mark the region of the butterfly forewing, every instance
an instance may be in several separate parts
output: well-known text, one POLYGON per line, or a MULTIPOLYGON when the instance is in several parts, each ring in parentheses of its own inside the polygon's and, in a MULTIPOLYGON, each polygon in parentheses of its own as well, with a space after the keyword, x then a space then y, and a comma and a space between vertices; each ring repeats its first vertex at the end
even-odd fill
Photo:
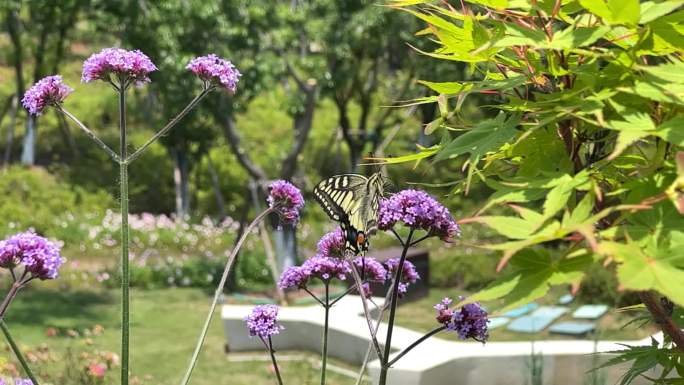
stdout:
POLYGON ((331 177, 320 182, 314 189, 314 196, 324 209, 330 218, 339 222, 345 233, 348 248, 357 253, 367 247, 367 234, 374 232, 377 222, 377 215, 379 202, 383 189, 383 182, 380 174, 375 174, 368 178, 362 175, 352 174, 343 174, 331 177))

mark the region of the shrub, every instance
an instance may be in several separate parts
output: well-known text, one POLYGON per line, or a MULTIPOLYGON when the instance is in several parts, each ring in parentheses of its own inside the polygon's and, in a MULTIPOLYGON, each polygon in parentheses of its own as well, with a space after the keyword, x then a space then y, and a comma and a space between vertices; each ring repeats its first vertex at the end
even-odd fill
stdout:
POLYGON ((84 225, 105 212, 106 207, 113 205, 113 198, 103 191, 89 192, 80 187, 70 185, 59 180, 42 168, 28 168, 20 166, 14 166, 5 170, 0 180, 0 193, 3 198, 0 202, 0 233, 3 237, 24 229, 33 228, 37 232, 46 236, 62 240, 66 243, 76 243, 84 238, 84 225))

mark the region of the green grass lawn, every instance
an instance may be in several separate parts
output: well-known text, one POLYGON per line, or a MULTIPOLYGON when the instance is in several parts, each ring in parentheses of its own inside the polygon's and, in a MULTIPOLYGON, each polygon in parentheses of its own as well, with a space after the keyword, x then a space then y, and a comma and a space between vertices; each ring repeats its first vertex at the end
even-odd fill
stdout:
MULTIPOLYGON (((93 352, 104 351, 119 352, 119 313, 118 290, 90 290, 60 289, 55 282, 35 282, 31 287, 23 291, 12 305, 6 319, 15 337, 26 351, 38 373, 52 384, 64 384, 56 374, 64 372, 67 368, 81 370, 88 360, 81 355, 84 351, 93 352), (98 336, 87 334, 96 325, 104 326, 104 333, 98 336), (50 327, 58 330, 58 335, 49 337, 45 335, 50 327), (69 330, 78 332, 79 337, 68 337, 69 330), (65 352, 72 352, 72 360, 64 360, 65 352)), ((185 369, 210 302, 210 293, 197 289, 173 289, 157 290, 133 290, 132 313, 132 359, 131 374, 140 379, 139 384, 176 385, 185 369)), ((275 384, 268 361, 240 361, 241 355, 226 355, 224 351, 224 335, 217 311, 192 382, 195 385, 242 385, 275 384)), ((399 307, 397 321, 399 325, 426 331, 435 327, 433 304, 445 296, 456 297, 464 292, 448 289, 432 289, 428 297, 399 307)), ((309 361, 316 356, 309 353, 284 352, 280 354, 302 356, 307 359, 282 362, 284 377, 292 384, 316 384, 319 373, 309 361)), ((654 331, 649 328, 623 330, 619 327, 630 319, 628 315, 611 312, 600 321, 602 338, 619 339, 643 338, 654 331)), ((502 329, 492 331, 491 341, 496 341, 565 338, 542 333, 533 336, 508 332, 502 329)), ((330 372, 330 385, 352 383, 352 379, 330 372)), ((108 372, 106 383, 115 383, 119 367, 108 372)), ((0 357, 0 371, 11 353, 5 349, 0 357)), ((558 295, 550 295, 544 300, 553 304, 558 295)), ((454 339, 450 333, 442 333, 437 337, 454 339)), ((354 368, 338 362, 338 366, 354 370, 354 368)), ((265 351, 252 353, 265 358, 265 351)))
MULTIPOLYGON (((119 351, 119 308, 117 291, 65 291, 35 288, 22 292, 11 307, 6 320, 16 340, 33 355, 40 358, 41 344, 46 344, 52 356, 34 363, 37 372, 51 375, 50 381, 57 385, 53 375, 71 364, 60 358, 69 350, 75 352, 75 364, 82 365, 79 352, 89 350, 119 351), (99 336, 73 338, 66 336, 68 330, 77 330, 81 335, 96 324, 104 326, 104 333, 99 336), (60 330, 57 337, 46 337, 46 330, 51 327, 60 330)), ((149 291, 134 290, 132 304, 131 367, 132 375, 142 380, 141 384, 167 385, 179 383, 195 344, 198 333, 209 306, 210 298, 207 293, 196 289, 166 289, 149 291)), ((224 337, 218 310, 191 383, 195 385, 240 385, 275 384, 275 377, 271 375, 269 362, 233 362, 224 352, 224 337)), ((316 384, 320 373, 307 362, 289 362, 282 362, 284 380, 290 383, 301 384, 316 384)), ((350 384, 353 380, 330 372, 328 384, 350 384)), ((106 383, 115 383, 120 368, 116 367, 108 375, 106 383)), ((0 369, 3 360, 11 354, 0 345, 0 369)), ((264 356, 266 352, 253 352, 264 356)), ((293 355, 292 351, 282 354, 293 355)), ((41 287, 37 281, 34 287, 41 287)))

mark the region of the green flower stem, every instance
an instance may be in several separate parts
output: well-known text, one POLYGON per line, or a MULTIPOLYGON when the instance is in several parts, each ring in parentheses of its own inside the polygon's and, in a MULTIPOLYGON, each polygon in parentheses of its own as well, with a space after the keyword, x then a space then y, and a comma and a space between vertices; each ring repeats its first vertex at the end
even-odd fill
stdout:
POLYGON ((146 149, 181 121, 187 114, 214 88, 210 87, 205 89, 188 103, 189 104, 151 138, 127 158, 123 158, 127 163, 131 163, 143 154, 146 149))
POLYGON ((181 385, 186 385, 188 384, 202 348, 208 330, 219 299, 222 293, 229 274, 238 252, 242 246, 247 237, 267 215, 274 211, 274 208, 268 208, 256 217, 245 230, 235 246, 232 250, 224 269, 223 274, 217 288, 203 327, 199 336, 196 346, 185 374, 181 381, 181 385))
POLYGON ((434 329, 415 341, 409 346, 401 352, 387 364, 390 368, 394 364, 406 354, 421 343, 438 333, 446 329, 446 326, 441 326, 434 329))
POLYGON ((57 111, 62 113, 70 119, 77 124, 77 126, 83 130, 85 134, 89 137, 102 149, 113 159, 118 163, 120 163, 121 159, 118 154, 117 154, 106 144, 91 130, 88 127, 62 106, 61 105, 57 107, 57 111))
POLYGON ((322 353, 321 376, 321 385, 325 385, 326 377, 326 370, 328 350, 328 340, 329 318, 329 312, 331 305, 329 299, 329 284, 327 281, 325 284, 325 303, 324 308, 325 312, 324 323, 323 337, 322 346, 322 353))
POLYGON ((273 366, 276 374, 277 380, 279 385, 283 385, 283 383, 279 368, 276 359, 275 354, 275 350, 273 349, 271 337, 269 335, 268 342, 268 348, 273 366))
MULTIPOLYGON (((128 217, 129 211, 128 202, 129 198, 128 183, 128 163, 124 161, 119 162, 120 168, 120 201, 121 223, 121 281, 122 311, 121 318, 122 322, 121 329, 121 385, 128 385, 129 367, 130 312, 129 249, 129 230, 128 217)), ((122 80, 119 92, 119 117, 120 139, 120 159, 127 159, 126 113, 126 87, 124 87, 122 80)))
POLYGON ((6 324, 2 318, 0 318, 0 328, 2 329, 3 333, 11 348, 21 365, 27 375, 34 385, 39 385, 39 383, 28 365, 19 348, 13 338, 6 324))
POLYGON ((404 264, 408 250, 411 245, 411 241, 414 230, 412 227, 408 235, 407 239, 404 243, 402 252, 393 284, 390 302, 390 309, 386 339, 384 347, 384 353, 381 359, 382 364, 380 376, 379 385, 386 385, 389 366, 389 356, 391 352, 391 345, 393 329, 395 320, 398 297, 399 285, 402 277, 404 264))
POLYGON ((24 286, 19 282, 15 281, 12 285, 8 293, 0 306, 0 319, 4 319, 3 318, 10 304, 17 294, 20 289, 24 286))

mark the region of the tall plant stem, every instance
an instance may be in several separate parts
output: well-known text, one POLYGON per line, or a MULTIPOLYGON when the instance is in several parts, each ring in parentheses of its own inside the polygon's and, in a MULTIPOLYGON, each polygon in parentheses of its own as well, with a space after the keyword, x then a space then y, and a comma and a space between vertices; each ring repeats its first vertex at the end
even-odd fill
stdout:
POLYGON ((0 327, 2 331, 12 350, 19 361, 22 367, 27 375, 34 385, 39 385, 39 383, 28 365, 27 361, 23 356, 19 348, 13 338, 6 324, 2 318, 0 318, 0 327))
POLYGON ((185 374, 181 381, 181 385, 187 385, 190 379, 200 353, 218 301, 223 291, 224 287, 237 254, 247 237, 267 215, 274 211, 274 208, 268 208, 256 217, 244 231, 241 237, 231 252, 225 267, 219 284, 215 292, 213 300, 198 339, 196 346, 185 374))
POLYGON ((283 385, 283 383, 279 368, 276 359, 275 354, 275 350, 273 349, 271 336, 268 339, 268 348, 273 366, 276 374, 277 380, 279 385, 283 385))
POLYGON ((122 297, 121 354, 121 385, 128 385, 129 365, 130 316, 129 248, 129 231, 128 216, 129 212, 128 201, 129 197, 128 184, 128 164, 125 160, 127 156, 126 113, 126 88, 123 81, 120 81, 121 86, 119 90, 119 117, 120 139, 120 153, 119 157, 120 173, 120 200, 121 222, 121 293, 122 297))
POLYGON ((323 336, 322 345, 322 353, 321 376, 321 385, 325 385, 326 377, 326 370, 328 350, 328 340, 329 318, 330 303, 329 298, 329 285, 327 281, 325 284, 325 296, 324 311, 325 309, 324 324, 323 336))
POLYGON ((391 350, 392 334, 395 320, 398 297, 399 286, 403 272, 403 269, 408 249, 411 245, 411 241, 414 229, 412 227, 404 244, 401 255, 392 289, 392 293, 390 299, 390 310, 388 322, 388 326, 384 348, 384 353, 381 359, 382 364, 380 376, 379 385, 386 385, 387 375, 389 368, 389 357, 391 350))

